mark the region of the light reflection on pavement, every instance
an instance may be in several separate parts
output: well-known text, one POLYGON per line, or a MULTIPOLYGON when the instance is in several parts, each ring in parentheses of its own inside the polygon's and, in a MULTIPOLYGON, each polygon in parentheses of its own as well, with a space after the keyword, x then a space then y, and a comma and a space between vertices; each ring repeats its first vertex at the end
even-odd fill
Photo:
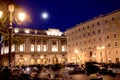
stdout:
MULTIPOLYGON (((76 75, 71 75, 72 79, 75 80, 90 80, 89 77, 89 75, 81 74, 74 74, 76 75)), ((112 77, 108 75, 104 75, 103 78, 103 80, 120 80, 120 75, 115 76, 117 77, 112 77)))

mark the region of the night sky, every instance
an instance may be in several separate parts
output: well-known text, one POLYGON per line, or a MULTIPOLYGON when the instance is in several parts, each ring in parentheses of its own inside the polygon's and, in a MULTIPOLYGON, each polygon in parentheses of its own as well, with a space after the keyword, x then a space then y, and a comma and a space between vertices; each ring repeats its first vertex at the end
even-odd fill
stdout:
POLYGON ((100 15, 104 15, 105 14, 113 11, 116 10, 120 9, 120 0, 18 0, 17 3, 21 5, 29 14, 31 16, 32 22, 30 22, 26 24, 25 23, 23 24, 24 26, 25 27, 37 29, 43 29, 47 30, 49 28, 56 28, 62 30, 60 31, 65 31, 65 30, 70 28, 80 23, 88 20, 98 16, 100 15), (41 13, 43 12, 47 12, 49 15, 48 19, 44 19, 41 17, 41 13))

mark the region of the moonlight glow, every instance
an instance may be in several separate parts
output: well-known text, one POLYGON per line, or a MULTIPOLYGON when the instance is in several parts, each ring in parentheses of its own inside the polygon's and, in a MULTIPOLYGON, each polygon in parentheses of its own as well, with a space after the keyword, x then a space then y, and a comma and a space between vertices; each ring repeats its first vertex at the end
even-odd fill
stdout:
POLYGON ((44 12, 43 14, 42 12, 42 17, 43 19, 47 19, 48 17, 48 13, 44 12))

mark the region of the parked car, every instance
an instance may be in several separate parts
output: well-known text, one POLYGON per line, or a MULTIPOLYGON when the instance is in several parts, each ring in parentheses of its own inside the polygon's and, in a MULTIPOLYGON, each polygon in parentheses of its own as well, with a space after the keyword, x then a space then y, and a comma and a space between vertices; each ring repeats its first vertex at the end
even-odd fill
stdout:
POLYGON ((85 73, 85 69, 84 68, 79 66, 80 65, 76 65, 74 69, 71 73, 73 74, 84 73, 85 73))
POLYGON ((89 76, 90 80, 103 80, 103 76, 102 75, 98 73, 93 73, 95 74, 90 74, 90 78, 89 76))
MULTIPOLYGON (((67 63, 66 68, 69 72, 70 73, 72 73, 77 65, 77 64, 74 64, 70 63, 72 64, 68 64, 67 63)), ((80 65, 78 65, 78 66, 79 66, 80 65)))
POLYGON ((108 73, 108 69, 105 67, 100 66, 99 69, 99 73, 103 75, 107 75, 108 73))
POLYGON ((97 73, 99 70, 99 64, 96 62, 86 62, 85 65, 85 73, 89 75, 90 74, 97 73))

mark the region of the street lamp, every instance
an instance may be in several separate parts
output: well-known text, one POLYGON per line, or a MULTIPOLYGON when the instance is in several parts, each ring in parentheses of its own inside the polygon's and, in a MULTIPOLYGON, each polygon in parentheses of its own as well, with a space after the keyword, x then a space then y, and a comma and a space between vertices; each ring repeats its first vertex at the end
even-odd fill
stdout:
POLYGON ((0 11, 0 20, 2 17, 3 13, 4 12, 0 11))
MULTIPOLYGON (((11 58, 12 58, 12 55, 11 55, 11 45, 12 43, 11 42, 12 42, 12 30, 13 30, 13 13, 15 11, 15 6, 13 4, 10 4, 8 5, 8 11, 9 11, 10 15, 9 14, 10 18, 9 18, 9 54, 8 54, 8 60, 9 62, 8 62, 8 66, 11 66, 11 58)), ((23 21, 25 19, 25 13, 22 13, 20 14, 19 12, 19 15, 21 15, 21 16, 18 16, 18 17, 20 21, 23 21), (22 14, 22 15, 21 14, 22 14)), ((0 11, 0 18, 2 18, 3 12, 2 11, 0 11)))
POLYGON ((26 18, 26 14, 23 12, 19 13, 18 14, 18 19, 23 22, 25 19, 26 18))
POLYGON ((12 58, 11 53, 11 39, 12 35, 11 37, 13 28, 12 26, 13 18, 12 14, 15 8, 13 4, 9 4, 11 5, 8 5, 8 9, 10 13, 10 17, 9 30, 9 66, 11 66, 11 56, 12 58))

